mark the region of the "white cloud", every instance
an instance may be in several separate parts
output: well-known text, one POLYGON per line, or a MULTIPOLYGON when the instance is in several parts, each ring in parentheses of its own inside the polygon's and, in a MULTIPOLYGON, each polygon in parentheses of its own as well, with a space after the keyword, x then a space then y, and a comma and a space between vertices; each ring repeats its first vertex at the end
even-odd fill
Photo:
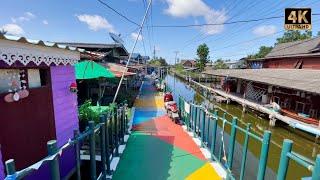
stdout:
POLYGON ((272 25, 260 25, 262 26, 258 26, 253 29, 253 33, 258 36, 265 36, 275 34, 277 30, 276 26, 272 25))
POLYGON ((26 12, 25 15, 26 17, 31 18, 35 18, 36 16, 32 13, 30 12, 26 12))
POLYGON ((138 38, 138 42, 139 41, 143 40, 143 36, 140 34, 139 38, 138 35, 138 33, 131 33, 131 37, 134 41, 135 40, 138 38))
POLYGON ((109 23, 106 19, 98 15, 93 15, 84 14, 80 15, 76 15, 79 21, 86 23, 91 30, 96 31, 103 29, 105 29, 109 31, 110 32, 115 32, 113 25, 109 23))
POLYGON ((30 20, 35 18, 36 17, 33 13, 29 12, 25 12, 24 15, 25 16, 16 17, 18 18, 12 17, 11 16, 11 21, 14 23, 22 22, 26 21, 30 21, 30 20))
POLYGON ((15 24, 6 24, 2 26, 1 29, 2 30, 7 32, 7 34, 17 35, 21 35, 24 34, 24 31, 19 25, 15 24))
POLYGON ((167 0, 168 5, 169 5, 168 9, 165 9, 165 13, 166 13, 175 17, 182 17, 195 16, 193 17, 200 16, 204 16, 208 11, 209 13, 210 9, 202 0, 167 0))
POLYGON ((44 25, 48 25, 48 21, 47 20, 43 20, 42 22, 44 25))
MULTIPOLYGON (((210 7, 201 0, 166 0, 169 6, 168 8, 164 10, 165 13, 174 17, 184 18, 189 17, 203 17, 206 23, 213 24, 218 24, 223 23, 227 20, 227 16, 225 11, 223 10, 218 11, 210 7)), ((216 25, 212 26, 205 26, 201 28, 201 31, 205 32, 206 34, 210 34, 210 35, 219 33, 223 31, 224 27, 224 25, 216 25)))

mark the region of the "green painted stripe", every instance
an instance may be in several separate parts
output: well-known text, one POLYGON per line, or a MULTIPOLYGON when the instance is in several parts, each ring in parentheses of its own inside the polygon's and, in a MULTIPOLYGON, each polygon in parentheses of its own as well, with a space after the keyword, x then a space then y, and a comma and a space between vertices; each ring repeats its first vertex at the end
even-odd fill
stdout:
POLYGON ((185 151, 172 145, 165 142, 155 137, 139 132, 134 132, 130 137, 128 141, 127 146, 122 156, 116 171, 113 176, 113 179, 118 180, 135 179, 144 180, 157 179, 161 180, 166 179, 183 179, 195 171, 203 166, 206 162, 201 160, 185 151))

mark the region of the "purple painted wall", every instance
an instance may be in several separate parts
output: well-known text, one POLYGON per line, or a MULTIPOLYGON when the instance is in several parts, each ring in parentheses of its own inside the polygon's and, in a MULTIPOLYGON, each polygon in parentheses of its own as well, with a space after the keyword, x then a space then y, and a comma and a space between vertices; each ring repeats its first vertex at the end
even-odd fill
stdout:
POLYGON ((4 179, 5 176, 4 173, 5 170, 4 169, 3 160, 2 162, 1 148, 1 143, 0 146, 0 180, 4 179))
POLYGON ((54 115, 56 131, 57 141, 59 147, 66 143, 67 143, 68 139, 73 137, 73 130, 78 128, 78 122, 77 101, 77 97, 76 93, 72 93, 69 91, 69 87, 72 82, 76 82, 74 68, 73 66, 53 66, 51 68, 52 90, 53 101, 54 111, 54 115))
MULTIPOLYGON (((57 143, 59 147, 60 147, 66 143, 73 137, 73 132, 75 129, 79 129, 77 105, 77 94, 70 92, 69 88, 72 82, 76 82, 74 68, 73 66, 51 66, 52 93, 54 110, 54 114, 56 133, 57 143)), ((65 150, 62 155, 60 159, 60 172, 62 177, 64 177, 74 168, 76 163, 75 158, 74 148, 72 147, 65 150)))

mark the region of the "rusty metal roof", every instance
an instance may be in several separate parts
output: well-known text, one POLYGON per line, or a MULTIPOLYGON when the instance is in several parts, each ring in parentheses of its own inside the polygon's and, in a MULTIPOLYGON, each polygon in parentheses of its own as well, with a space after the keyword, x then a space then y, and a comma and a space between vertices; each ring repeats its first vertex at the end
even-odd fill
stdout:
POLYGON ((203 73, 205 74, 228 77, 232 77, 252 81, 254 81, 267 84, 293 89, 314 93, 320 94, 320 70, 302 69, 269 69, 227 69, 211 70, 207 70, 203 73))

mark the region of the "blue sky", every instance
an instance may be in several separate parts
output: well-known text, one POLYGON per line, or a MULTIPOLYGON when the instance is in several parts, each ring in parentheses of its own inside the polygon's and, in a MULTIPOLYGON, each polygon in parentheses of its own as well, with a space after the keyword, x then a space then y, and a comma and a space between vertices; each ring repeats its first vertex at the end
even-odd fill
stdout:
MULTIPOLYGON (((125 42, 126 48, 130 51, 133 45, 133 40, 137 33, 136 26, 128 22, 95 0, 1 0, 0 28, 8 30, 12 34, 29 38, 54 41, 110 43, 114 42, 109 37, 108 32, 120 33, 125 42)), ((183 59, 189 59, 196 58, 196 49, 198 45, 205 42, 210 47, 210 56, 213 61, 219 58, 235 60, 255 52, 262 45, 273 45, 276 38, 282 35, 284 19, 271 20, 251 23, 217 26, 182 28, 144 28, 142 36, 139 41, 135 52, 152 56, 152 51, 155 46, 157 56, 165 57, 169 63, 174 63, 175 51, 179 51, 178 58, 183 59)), ((148 17, 147 25, 176 25, 210 23, 218 23, 283 15, 285 7, 311 7, 314 13, 320 13, 320 0, 314 0, 224 0, 153 0, 152 11, 148 17)), ((110 5, 137 23, 141 22, 145 9, 144 3, 148 0, 104 0, 110 5)), ((313 31, 315 35, 320 29, 319 23, 320 16, 313 16, 313 31)))

